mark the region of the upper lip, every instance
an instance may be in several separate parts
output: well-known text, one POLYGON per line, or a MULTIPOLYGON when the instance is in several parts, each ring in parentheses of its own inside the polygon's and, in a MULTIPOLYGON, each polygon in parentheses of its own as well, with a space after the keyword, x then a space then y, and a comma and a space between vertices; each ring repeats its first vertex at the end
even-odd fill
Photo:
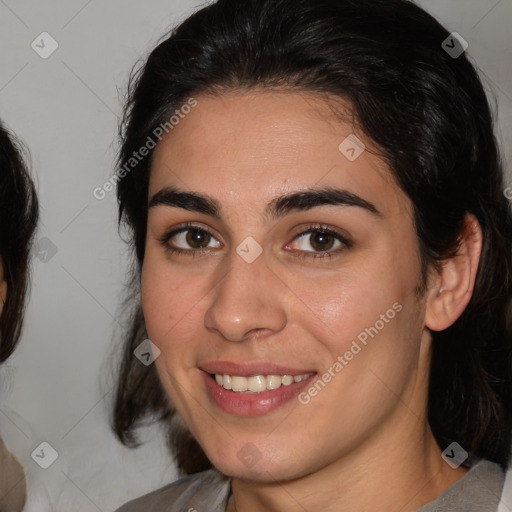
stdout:
POLYGON ((211 361, 200 365, 199 368, 207 373, 224 375, 248 377, 258 375, 287 375, 296 376, 308 373, 316 373, 312 369, 300 369, 288 367, 269 362, 241 362, 239 363, 231 361, 211 361))

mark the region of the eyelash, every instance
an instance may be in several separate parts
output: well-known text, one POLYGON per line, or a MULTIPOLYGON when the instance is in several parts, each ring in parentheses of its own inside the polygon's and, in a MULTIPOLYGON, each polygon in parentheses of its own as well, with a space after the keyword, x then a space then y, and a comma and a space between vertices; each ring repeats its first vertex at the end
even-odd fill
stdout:
MULTIPOLYGON (((339 233, 331 229, 327 226, 323 224, 317 224, 308 226, 302 231, 295 236, 293 241, 308 234, 319 233, 332 236, 345 246, 333 251, 295 251, 297 257, 301 259, 312 258, 327 258, 329 259, 343 251, 352 247, 351 243, 339 233)), ((202 233, 206 233, 215 238, 213 234, 208 230, 195 225, 191 223, 186 223, 181 227, 168 232, 158 239, 159 241, 170 254, 180 254, 194 257, 204 255, 205 249, 184 249, 173 247, 168 242, 176 235, 193 229, 202 233)))

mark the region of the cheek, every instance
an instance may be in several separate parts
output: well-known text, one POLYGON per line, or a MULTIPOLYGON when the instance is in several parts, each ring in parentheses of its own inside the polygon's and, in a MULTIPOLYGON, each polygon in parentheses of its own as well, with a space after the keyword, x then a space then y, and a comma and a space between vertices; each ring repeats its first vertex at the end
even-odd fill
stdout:
POLYGON ((330 399, 340 404, 341 409, 351 410, 354 417, 367 420, 374 412, 383 411, 394 403, 396 395, 402 392, 418 363, 422 325, 422 310, 413 292, 418 283, 419 267, 411 257, 407 262, 391 251, 378 259, 369 258, 361 262, 358 269, 340 273, 323 282, 323 286, 304 286, 300 292, 314 314, 309 317, 315 320, 310 327, 315 339, 321 340, 327 349, 328 357, 323 361, 326 380, 333 381, 332 390, 319 399, 327 409, 330 399), (357 405, 365 403, 365 408, 360 409, 357 405))
POLYGON ((178 273, 170 271, 170 266, 151 251, 147 251, 145 257, 141 278, 141 288, 142 306, 148 337, 160 349, 160 356, 154 361, 161 381, 172 403, 186 407, 179 392, 187 367, 191 366, 188 362, 191 344, 185 339, 187 331, 191 333, 191 305, 196 303, 193 287, 181 280, 178 273))
POLYGON ((159 363, 165 362, 168 371, 176 375, 189 368, 194 366, 193 357, 205 336, 198 335, 204 323, 204 305, 212 289, 211 279, 205 278, 206 272, 192 276, 184 272, 179 265, 171 264, 165 254, 161 250, 150 248, 146 253, 141 278, 141 295, 143 312, 148 336, 151 340, 160 350, 163 357, 158 359, 159 363))
POLYGON ((393 254, 384 255, 379 258, 368 258, 359 262, 357 269, 352 266, 319 280, 293 278, 293 289, 295 296, 299 297, 301 304, 296 307, 296 319, 304 326, 306 321, 317 339, 329 340, 331 354, 336 356, 350 349, 352 341, 359 338, 363 343, 378 331, 379 336, 394 329, 398 330, 411 328, 402 324, 404 314, 399 312, 413 297, 412 293, 417 282, 419 270, 413 264, 397 261, 393 254))
POLYGON ((172 271, 171 266, 151 251, 146 252, 141 278, 141 292, 143 312, 149 337, 161 350, 165 348, 165 341, 174 338, 169 334, 174 330, 181 328, 180 324, 184 323, 194 301, 195 292, 193 283, 181 279, 178 273, 172 271))

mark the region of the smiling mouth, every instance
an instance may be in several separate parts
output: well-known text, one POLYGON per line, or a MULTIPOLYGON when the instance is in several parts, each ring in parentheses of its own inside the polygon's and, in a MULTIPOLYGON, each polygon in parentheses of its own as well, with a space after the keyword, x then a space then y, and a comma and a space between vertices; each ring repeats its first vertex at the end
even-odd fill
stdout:
POLYGON ((313 375, 313 373, 305 373, 305 374, 293 376, 291 375, 256 375, 248 377, 223 374, 208 374, 216 381, 218 385, 226 389, 234 392, 251 394, 256 393, 261 393, 265 391, 274 390, 300 382, 307 379, 313 375))

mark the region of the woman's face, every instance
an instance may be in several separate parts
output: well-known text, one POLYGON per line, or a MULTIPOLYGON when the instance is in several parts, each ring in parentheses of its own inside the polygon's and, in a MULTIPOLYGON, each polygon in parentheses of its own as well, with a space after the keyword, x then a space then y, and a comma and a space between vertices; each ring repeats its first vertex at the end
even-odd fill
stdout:
POLYGON ((371 143, 359 134, 367 148, 363 152, 353 139, 344 140, 356 130, 349 122, 341 122, 322 99, 297 93, 251 91, 196 97, 198 103, 156 147, 150 180, 147 240, 142 275, 142 303, 149 337, 161 352, 156 362, 160 378, 173 403, 213 464, 226 474, 257 480, 291 479, 313 472, 370 446, 403 446, 423 425, 426 401, 429 336, 424 328, 426 302, 417 298, 421 269, 411 203, 392 178, 384 162, 371 152, 371 143), (248 385, 253 392, 241 391, 248 385))

